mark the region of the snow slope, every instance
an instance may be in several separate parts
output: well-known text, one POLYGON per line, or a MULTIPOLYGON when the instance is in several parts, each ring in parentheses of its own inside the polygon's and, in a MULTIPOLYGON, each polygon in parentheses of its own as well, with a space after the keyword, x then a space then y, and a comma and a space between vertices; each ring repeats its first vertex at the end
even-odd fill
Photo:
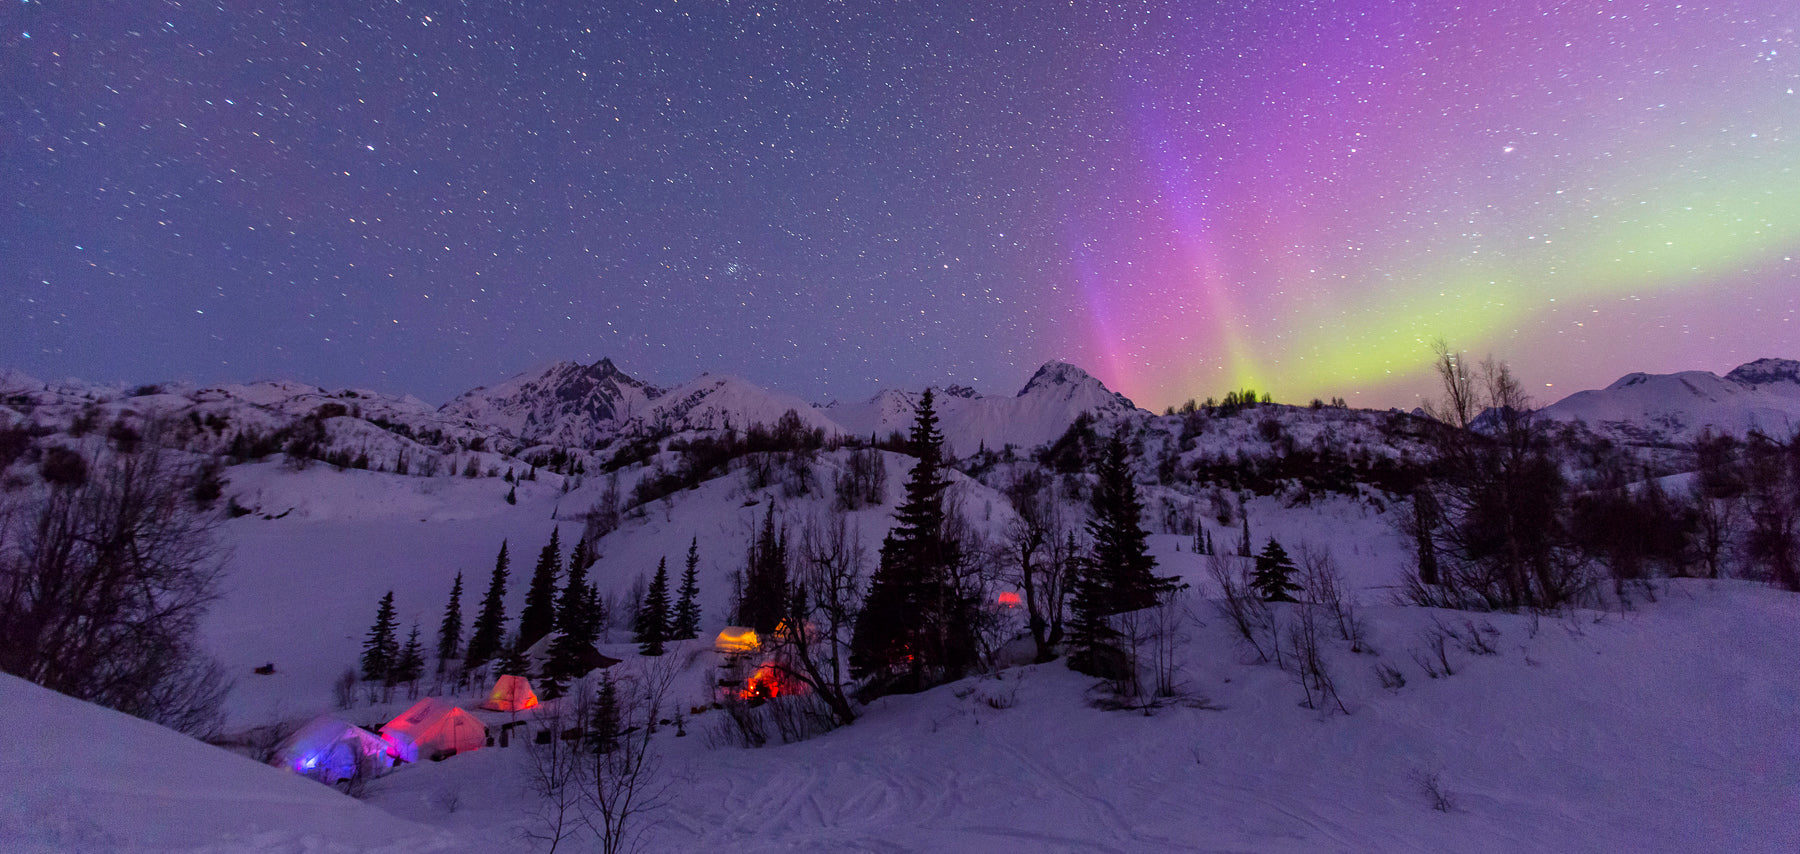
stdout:
MULTIPOLYGON (((1792 811, 1800 786, 1800 744, 1793 741, 1800 682, 1788 665, 1787 640, 1800 625, 1800 599, 1751 584, 1682 581, 1626 613, 1581 612, 1559 620, 1378 606, 1363 611, 1377 654, 1355 654, 1335 644, 1328 655, 1351 714, 1328 715, 1302 707, 1300 686, 1275 666, 1255 663, 1200 601, 1181 653, 1186 700, 1150 715, 1093 709, 1088 680, 1052 662, 876 702, 855 725, 800 744, 754 750, 717 746, 718 712, 695 716, 684 739, 665 728, 656 738, 669 800, 643 838, 644 850, 1048 852, 1135 851, 1601 852, 1788 851, 1800 845, 1792 811), (1455 675, 1430 680, 1410 656, 1436 624, 1480 627, 1497 650, 1492 656, 1450 649, 1455 675), (1399 668, 1409 681, 1395 692, 1383 688, 1373 671, 1377 661, 1399 668), (1438 812, 1424 785, 1432 778, 1451 804, 1438 812)), ((455 830, 473 847, 500 845, 535 826, 531 800, 503 782, 528 761, 524 750, 491 750, 440 764, 407 768, 374 783, 372 802, 402 817, 455 830), (453 813, 440 806, 448 796, 462 805, 453 813)))
POLYGON ((11 852, 129 851, 302 852, 351 851, 422 852, 453 850, 450 835, 393 816, 312 781, 205 744, 141 720, 66 697, 0 673, 0 714, 10 733, 0 756, 0 778, 8 781, 0 802, 0 850, 11 852))

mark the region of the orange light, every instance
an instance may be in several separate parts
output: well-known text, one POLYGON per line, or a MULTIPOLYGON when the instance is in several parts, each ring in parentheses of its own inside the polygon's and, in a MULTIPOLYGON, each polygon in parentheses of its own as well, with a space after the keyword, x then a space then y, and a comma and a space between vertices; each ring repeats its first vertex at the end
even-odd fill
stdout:
POLYGON ((778 675, 772 665, 765 663, 747 680, 744 688, 741 693, 741 697, 746 700, 763 699, 771 699, 779 695, 780 691, 778 675))
POLYGON ((1004 591, 999 594, 997 598, 997 603, 1002 606, 1010 608, 1020 607, 1023 603, 1019 593, 1012 591, 1004 591))

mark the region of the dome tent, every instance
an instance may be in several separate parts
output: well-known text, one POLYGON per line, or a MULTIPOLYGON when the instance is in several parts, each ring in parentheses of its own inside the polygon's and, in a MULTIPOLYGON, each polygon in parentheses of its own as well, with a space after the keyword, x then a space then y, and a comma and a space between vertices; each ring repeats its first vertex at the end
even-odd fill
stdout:
POLYGON ((500 675, 487 700, 482 703, 480 707, 487 710, 513 712, 521 711, 536 707, 539 701, 527 678, 515 675, 500 675))
POLYGON ((467 711, 439 698, 424 698, 382 728, 382 738, 389 743, 391 755, 403 761, 416 762, 422 756, 429 758, 477 749, 483 746, 486 740, 486 726, 467 711))
POLYGON ((281 742, 270 761, 271 765, 288 768, 301 775, 316 778, 328 784, 356 776, 359 770, 365 773, 379 773, 393 765, 388 743, 370 732, 332 715, 322 715, 311 720, 281 742))

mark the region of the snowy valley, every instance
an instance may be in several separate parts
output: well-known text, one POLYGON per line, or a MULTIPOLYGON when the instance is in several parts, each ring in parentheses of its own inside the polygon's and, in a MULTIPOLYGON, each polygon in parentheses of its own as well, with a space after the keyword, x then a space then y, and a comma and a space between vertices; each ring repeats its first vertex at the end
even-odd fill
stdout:
POLYGON ((946 464, 942 493, 980 608, 979 665, 918 693, 862 691, 853 724, 834 728, 771 718, 809 701, 803 689, 749 698, 746 676, 767 655, 722 652, 714 638, 736 623, 764 528, 779 525, 796 564, 835 523, 859 555, 864 584, 879 562, 917 462, 908 439, 922 395, 887 390, 869 401, 820 405, 719 374, 660 389, 611 364, 557 364, 432 406, 415 398, 280 382, 121 389, 0 374, 0 474, 9 508, 29 508, 113 460, 157 450, 194 472, 222 569, 195 638, 233 683, 207 745, 150 723, 0 676, 0 699, 18 743, 0 753, 0 846, 10 850, 396 851, 596 850, 601 836, 541 789, 546 750, 535 731, 568 728, 603 679, 659 687, 657 708, 629 738, 645 752, 644 809, 623 830, 627 850, 666 851, 1751 851, 1800 849, 1800 677, 1790 664, 1800 605, 1760 544, 1759 514, 1786 507, 1790 548, 1800 510, 1800 363, 1765 358, 1726 374, 1635 375, 1544 407, 1537 419, 1568 502, 1569 541, 1554 546, 1576 588, 1548 607, 1499 607, 1478 585, 1456 590, 1458 609, 1418 605, 1420 493, 1446 475, 1445 447, 1487 448, 1415 413, 1266 403, 1247 393, 1151 414, 1073 365, 1047 363, 1014 396, 934 390, 946 464), (513 568, 503 591, 509 633, 527 597, 533 560, 556 533, 559 563, 579 539, 591 544, 593 596, 612 612, 595 649, 618 662, 525 711, 482 710, 496 665, 458 684, 455 661, 397 685, 337 686, 363 655, 379 600, 391 591, 396 627, 434 640, 457 577, 466 624, 505 542, 513 568), (1113 438, 1125 451, 1154 572, 1186 584, 1166 594, 1144 648, 1142 692, 1035 657, 1020 587, 1020 535, 1039 517, 1083 555, 1113 438), (356 785, 358 799, 249 757, 325 712, 374 731, 433 694, 456 703, 509 743, 399 766, 356 785), (695 555, 699 635, 643 656, 629 621, 660 561, 678 578, 691 547, 695 555), (1306 581, 1298 602, 1239 602, 1242 582, 1272 541, 1294 556, 1306 581), (1695 533, 1667 550, 1625 548, 1610 524, 1668 503, 1695 533), (767 745, 745 748, 745 714, 763 723, 767 745))

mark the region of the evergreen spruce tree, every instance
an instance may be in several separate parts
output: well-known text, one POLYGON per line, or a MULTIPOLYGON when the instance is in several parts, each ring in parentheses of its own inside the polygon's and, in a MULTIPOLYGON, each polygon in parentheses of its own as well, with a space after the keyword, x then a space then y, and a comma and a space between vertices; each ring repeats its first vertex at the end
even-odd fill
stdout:
POLYGON ((594 623, 587 612, 593 594, 586 580, 587 563, 583 560, 585 540, 580 540, 571 556, 566 584, 557 603, 556 628, 560 633, 550 644, 540 687, 548 699, 560 697, 569 682, 585 674, 589 656, 597 639, 594 623))
POLYGON ((1302 589, 1292 580, 1297 568, 1285 550, 1278 542, 1271 538, 1256 560, 1251 586, 1260 592, 1265 601, 1278 602, 1296 602, 1292 593, 1302 589))
POLYGON ((420 678, 424 669, 423 647, 420 638, 420 625, 415 621, 412 626, 407 642, 400 648, 396 662, 389 676, 389 684, 401 684, 414 682, 420 678))
POLYGON ((504 499, 509 505, 516 505, 517 501, 516 494, 516 486, 514 487, 509 487, 509 490, 504 499))
POLYGON ((603 639, 610 643, 610 627, 614 616, 609 608, 606 600, 600 594, 596 585, 589 585, 589 593, 584 615, 588 623, 587 632, 597 639, 603 639))
POLYGON ((447 670, 447 661, 457 658, 461 651, 463 624, 460 601, 462 593, 462 574, 459 570, 456 576, 447 606, 439 630, 437 648, 437 673, 441 675, 447 670))
POLYGON ((389 590, 379 602, 377 616, 367 635, 361 658, 362 675, 365 681, 392 684, 390 678, 398 659, 397 629, 393 591, 389 590))
POLYGON ((1238 555, 1244 557, 1250 557, 1252 553, 1251 538, 1247 512, 1241 515, 1242 525, 1242 530, 1238 550, 1238 555))
POLYGON ((1102 603, 1108 614, 1137 610, 1154 605, 1175 586, 1173 580, 1154 576, 1156 561, 1149 553, 1146 533, 1141 524, 1143 508, 1131 471, 1128 447, 1122 435, 1115 433, 1102 455, 1097 471, 1098 477, 1091 499, 1092 517, 1088 527, 1092 548, 1088 571, 1099 576, 1099 587, 1106 599, 1102 603))
POLYGON ((473 670, 487 663, 501 652, 505 618, 504 598, 509 571, 508 543, 503 540, 486 594, 472 628, 465 658, 465 671, 473 670))
POLYGON ((597 754, 608 754, 617 749, 619 732, 621 728, 621 710, 616 685, 609 672, 602 677, 587 734, 590 748, 597 754))
POLYGON ((739 624, 750 628, 766 637, 778 627, 784 612, 787 586, 786 526, 777 526, 773 518, 775 508, 772 501, 766 512, 761 531, 749 550, 739 608, 739 624))
POLYGON ((638 612, 635 641, 640 644, 640 653, 647 656, 659 656, 664 654, 664 642, 669 639, 670 608, 669 595, 669 580, 664 557, 660 562, 638 612))
POLYGON ((879 562, 852 633, 851 658, 852 673, 859 678, 899 677, 892 687, 901 690, 920 690, 935 681, 958 678, 976 661, 975 618, 978 604, 956 586, 953 573, 961 560, 960 545, 946 533, 943 494, 948 484, 942 470, 942 436, 938 431, 931 389, 921 396, 908 446, 916 460, 905 487, 906 498, 896 513, 896 523, 881 545, 879 562))
POLYGON ((1129 450, 1122 433, 1115 433, 1100 455, 1091 500, 1092 517, 1087 527, 1091 543, 1089 554, 1077 564, 1071 593, 1070 668, 1096 675, 1107 675, 1110 643, 1118 637, 1107 617, 1152 606, 1177 587, 1176 580, 1152 574, 1157 562, 1148 552, 1147 534, 1140 523, 1143 508, 1130 467, 1129 450))
POLYGON ((1072 561, 1072 588, 1069 601, 1070 613, 1066 634, 1069 650, 1068 665, 1077 672, 1094 673, 1101 669, 1102 653, 1118 635, 1106 618, 1113 613, 1111 602, 1112 597, 1104 576, 1089 558, 1078 556, 1072 561))
POLYGON ((530 582, 520 617, 518 636, 521 649, 528 650, 555 628, 557 612, 556 605, 557 581, 561 571, 561 549, 558 528, 554 528, 548 543, 541 551, 530 582))
POLYGON ((673 620, 672 635, 673 639, 690 639, 698 637, 701 618, 700 608, 697 600, 698 594, 697 569, 698 563, 697 536, 691 542, 686 561, 686 566, 677 598, 673 620))

